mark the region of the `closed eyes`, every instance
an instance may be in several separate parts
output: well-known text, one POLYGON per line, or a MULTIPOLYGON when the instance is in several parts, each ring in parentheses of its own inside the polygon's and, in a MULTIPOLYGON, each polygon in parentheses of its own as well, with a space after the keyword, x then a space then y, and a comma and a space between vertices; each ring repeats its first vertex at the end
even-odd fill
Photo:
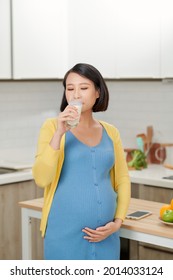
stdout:
MULTIPOLYGON (((81 88, 81 90, 87 90, 88 88, 89 87, 85 87, 81 88)), ((67 88, 68 91, 73 91, 75 89, 71 88, 67 88)))

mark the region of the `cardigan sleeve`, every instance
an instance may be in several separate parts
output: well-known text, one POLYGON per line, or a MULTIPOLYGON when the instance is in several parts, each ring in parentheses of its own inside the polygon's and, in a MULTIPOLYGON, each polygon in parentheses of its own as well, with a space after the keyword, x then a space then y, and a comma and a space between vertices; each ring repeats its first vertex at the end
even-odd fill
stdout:
POLYGON ((115 156, 114 177, 114 186, 115 190, 118 194, 117 203, 117 209, 115 214, 115 218, 119 218, 123 220, 124 220, 128 209, 130 200, 131 192, 131 186, 130 179, 128 171, 127 163, 125 157, 124 151, 121 140, 119 132, 116 128, 114 137, 115 141, 114 144, 115 156))
POLYGON ((58 161, 60 150, 54 150, 49 144, 56 130, 55 123, 49 119, 45 121, 45 122, 41 127, 38 141, 36 154, 34 163, 32 168, 32 172, 34 179, 36 183, 39 187, 46 187, 51 184, 55 176, 57 168, 58 161))

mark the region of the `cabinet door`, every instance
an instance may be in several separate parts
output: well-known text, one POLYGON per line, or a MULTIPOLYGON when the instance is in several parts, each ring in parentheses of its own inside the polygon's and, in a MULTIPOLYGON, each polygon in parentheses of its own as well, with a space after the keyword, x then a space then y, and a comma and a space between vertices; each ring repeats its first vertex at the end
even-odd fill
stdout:
POLYGON ((11 78, 11 44, 10 25, 10 0, 1 0, 0 3, 0 79, 7 79, 11 78))
POLYGON ((14 77, 15 79, 30 78, 62 78, 67 67, 67 50, 66 52, 67 44, 67 0, 62 0, 13 0, 13 53, 14 77))
MULTIPOLYGON (((21 244, 22 246, 21 225, 21 209, 18 204, 19 202, 36 198, 43 196, 43 189, 36 187, 34 180, 28 181, 3 185, 0 186, 0 260, 20 260, 22 256, 22 249, 21 244)), ((33 259, 43 259, 43 241, 39 230, 40 220, 32 219, 32 239, 33 259)))
POLYGON ((116 77, 123 78, 156 78, 160 77, 160 10, 159 1, 155 0, 152 1, 148 0, 143 1, 135 0, 119 0, 117 6, 117 30, 116 39, 117 57, 116 61, 117 67, 116 77))
POLYGON ((150 1, 150 0, 143 1, 135 0, 105 0, 85 1, 75 0, 69 2, 69 61, 70 65, 80 62, 87 62, 93 64, 100 70, 104 77, 113 78, 156 78, 160 77, 160 7, 157 0, 150 1))
POLYGON ((166 1, 162 1, 162 18, 161 25, 161 74, 162 78, 169 78, 169 77, 173 78, 173 1, 171 0, 164 0, 166 1))
POLYGON ((77 63, 87 63, 91 64, 97 68, 102 74, 106 78, 111 78, 115 77, 116 67, 116 42, 115 38, 116 20, 116 0, 90 0, 84 1, 78 0, 68 1, 69 5, 69 66, 71 67, 77 63))

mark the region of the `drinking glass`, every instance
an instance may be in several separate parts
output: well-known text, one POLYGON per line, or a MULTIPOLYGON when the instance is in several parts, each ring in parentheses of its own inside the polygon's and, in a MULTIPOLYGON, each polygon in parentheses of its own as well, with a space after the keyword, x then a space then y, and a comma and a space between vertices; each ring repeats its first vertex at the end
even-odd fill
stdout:
POLYGON ((82 105, 82 101, 80 100, 72 99, 74 100, 70 100, 69 105, 76 107, 78 112, 78 115, 76 119, 67 121, 67 125, 71 127, 71 128, 76 127, 79 123, 81 113, 82 105))

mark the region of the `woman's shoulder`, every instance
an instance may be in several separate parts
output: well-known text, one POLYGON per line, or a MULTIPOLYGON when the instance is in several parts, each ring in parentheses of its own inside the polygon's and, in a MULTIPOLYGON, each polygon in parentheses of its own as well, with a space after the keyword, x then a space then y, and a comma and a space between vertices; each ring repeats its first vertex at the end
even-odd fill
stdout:
POLYGON ((104 128, 111 133, 119 133, 118 128, 112 124, 109 123, 101 120, 98 122, 102 123, 100 124, 103 125, 104 128))
POLYGON ((107 133, 114 143, 117 143, 120 139, 120 134, 118 128, 111 124, 104 121, 100 121, 100 122, 103 126, 105 129, 107 133))

